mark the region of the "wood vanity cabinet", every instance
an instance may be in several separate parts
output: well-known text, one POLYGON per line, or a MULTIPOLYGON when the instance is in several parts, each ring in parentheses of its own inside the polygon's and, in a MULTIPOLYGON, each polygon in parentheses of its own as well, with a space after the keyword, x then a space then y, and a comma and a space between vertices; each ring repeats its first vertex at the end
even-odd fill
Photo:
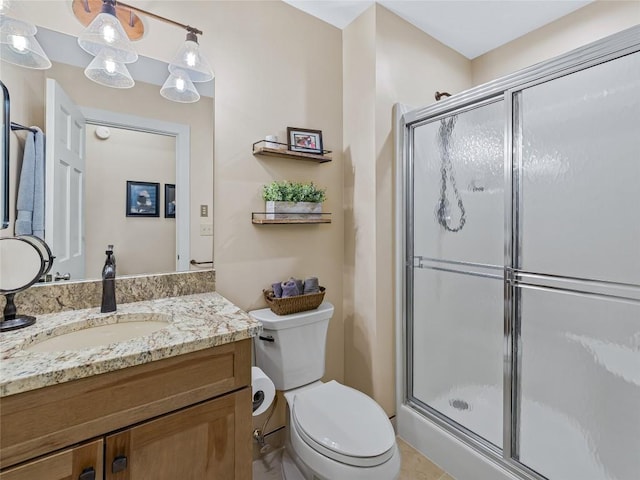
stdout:
POLYGON ((252 454, 251 436, 252 420, 250 376, 251 339, 241 341, 22 393, 0 399, 1 424, 0 447, 0 480, 171 480, 250 479, 252 454), (90 467, 96 471, 92 477, 90 467))
POLYGON ((104 441, 100 439, 38 459, 0 473, 0 479, 5 480, 37 480, 41 479, 52 480, 97 480, 103 478, 103 455, 104 441))

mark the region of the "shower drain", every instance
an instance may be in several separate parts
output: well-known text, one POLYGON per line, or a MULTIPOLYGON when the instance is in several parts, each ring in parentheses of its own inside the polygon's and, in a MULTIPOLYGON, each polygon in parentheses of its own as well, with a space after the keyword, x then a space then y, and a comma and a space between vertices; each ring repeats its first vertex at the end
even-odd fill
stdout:
POLYGON ((460 399, 451 399, 449 402, 452 407, 458 410, 468 410, 471 408, 470 407, 469 403, 464 400, 460 399))

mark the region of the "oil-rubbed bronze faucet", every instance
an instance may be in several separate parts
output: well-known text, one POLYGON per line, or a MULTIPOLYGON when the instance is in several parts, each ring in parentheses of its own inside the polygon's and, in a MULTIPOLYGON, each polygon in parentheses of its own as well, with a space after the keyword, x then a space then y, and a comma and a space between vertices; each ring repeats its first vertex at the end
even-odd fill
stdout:
POLYGON ((113 253, 113 245, 109 245, 105 253, 107 256, 102 272, 102 281, 103 289, 102 293, 101 312, 104 313, 116 311, 117 308, 116 303, 115 289, 116 267, 115 257, 113 253))

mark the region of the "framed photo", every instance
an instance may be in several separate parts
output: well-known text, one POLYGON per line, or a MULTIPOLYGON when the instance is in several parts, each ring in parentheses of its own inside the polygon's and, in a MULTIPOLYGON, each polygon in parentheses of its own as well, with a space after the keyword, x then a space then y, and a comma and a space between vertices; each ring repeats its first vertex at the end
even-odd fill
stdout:
POLYGON ((159 217, 159 208, 158 204, 159 198, 159 183, 149 182, 127 181, 127 190, 126 217, 159 217))
POLYGON ((175 218, 176 208, 175 184, 165 184, 164 189, 164 199, 165 203, 164 216, 166 218, 175 218))
POLYGON ((320 130, 315 130, 287 127, 288 145, 289 150, 294 151, 318 154, 323 154, 322 133, 320 130))

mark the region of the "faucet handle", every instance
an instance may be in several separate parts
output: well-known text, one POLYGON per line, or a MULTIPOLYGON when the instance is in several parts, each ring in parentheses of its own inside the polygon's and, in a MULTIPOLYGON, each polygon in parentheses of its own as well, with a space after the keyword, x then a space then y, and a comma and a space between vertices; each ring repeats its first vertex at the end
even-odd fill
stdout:
POLYGON ((54 277, 54 281, 66 280, 70 280, 71 278, 71 274, 68 272, 64 274, 61 274, 58 272, 57 271, 54 277))

